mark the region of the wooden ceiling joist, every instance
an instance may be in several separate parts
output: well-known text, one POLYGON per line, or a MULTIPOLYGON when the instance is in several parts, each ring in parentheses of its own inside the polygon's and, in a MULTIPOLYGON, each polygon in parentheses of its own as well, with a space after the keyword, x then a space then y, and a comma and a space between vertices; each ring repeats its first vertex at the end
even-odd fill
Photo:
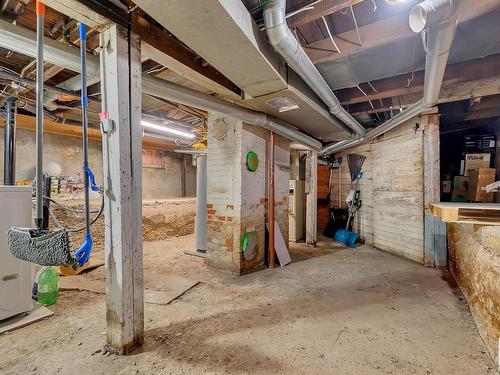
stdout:
MULTIPOLYGON (((424 70, 413 73, 413 78, 411 74, 406 74, 379 80, 370 83, 378 91, 376 92, 367 84, 362 84, 363 91, 368 95, 366 97, 358 88, 353 88, 338 90, 336 93, 340 100, 342 105, 349 105, 382 99, 423 92, 424 76, 424 70), (412 82, 407 86, 408 79, 412 82)), ((467 61, 462 63, 452 64, 447 67, 443 81, 443 88, 461 83, 478 80, 490 77, 495 77, 500 71, 500 55, 496 54, 483 58, 467 61)))
POLYGON ((289 18, 288 21, 289 27, 294 28, 299 27, 306 24, 314 21, 331 14, 335 13, 353 5, 357 4, 362 2, 364 0, 323 0, 316 4, 315 4, 313 9, 302 12, 289 18))
MULTIPOLYGON (((359 31, 363 45, 359 45, 356 29, 354 29, 334 35, 335 40, 341 52, 340 54, 332 50, 332 43, 329 37, 316 41, 305 46, 305 50, 314 64, 337 60, 367 49, 414 37, 417 35, 410 30, 407 12, 403 12, 397 15, 359 27, 359 31)), ((486 13, 498 10, 498 1, 494 0, 485 0, 480 2, 470 1, 463 2, 461 11, 460 22, 464 22, 475 18, 486 13)), ((304 12, 304 17, 307 13, 308 12, 304 12)), ((323 1, 316 6, 325 2, 323 1)))

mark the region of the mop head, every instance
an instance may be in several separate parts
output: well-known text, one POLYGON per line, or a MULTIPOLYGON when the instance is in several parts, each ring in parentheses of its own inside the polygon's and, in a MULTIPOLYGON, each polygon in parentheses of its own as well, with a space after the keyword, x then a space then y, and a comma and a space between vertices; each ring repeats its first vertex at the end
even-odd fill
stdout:
POLYGON ((12 255, 19 259, 46 266, 56 266, 60 265, 67 266, 72 266, 76 263, 71 251, 71 246, 69 234, 67 230, 62 228, 51 231, 45 230, 40 231, 36 229, 24 228, 11 228, 8 232, 8 242, 10 251, 12 255))

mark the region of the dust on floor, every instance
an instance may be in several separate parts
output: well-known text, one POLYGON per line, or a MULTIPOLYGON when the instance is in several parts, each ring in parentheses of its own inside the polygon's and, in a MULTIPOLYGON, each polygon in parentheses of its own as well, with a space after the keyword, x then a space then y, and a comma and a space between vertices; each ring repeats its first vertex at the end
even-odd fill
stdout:
MULTIPOLYGON (((481 374, 494 373, 494 366, 479 337, 467 307, 457 288, 443 271, 427 268, 366 246, 350 250, 325 242, 315 249, 294 245, 293 263, 283 268, 263 271, 239 277, 207 269, 202 258, 184 255, 184 251, 194 249, 194 235, 157 242, 145 242, 145 287, 161 286, 166 274, 174 274, 202 282, 173 303, 166 306, 145 304, 145 344, 141 349, 127 356, 116 356, 103 351, 105 340, 105 296, 86 292, 62 292, 59 302, 53 308, 56 315, 39 323, 0 337, 0 372, 11 374, 70 374, 81 373, 104 374, 272 374, 276 373, 291 374, 481 374)), ((103 277, 101 269, 89 274, 96 279, 103 277)))

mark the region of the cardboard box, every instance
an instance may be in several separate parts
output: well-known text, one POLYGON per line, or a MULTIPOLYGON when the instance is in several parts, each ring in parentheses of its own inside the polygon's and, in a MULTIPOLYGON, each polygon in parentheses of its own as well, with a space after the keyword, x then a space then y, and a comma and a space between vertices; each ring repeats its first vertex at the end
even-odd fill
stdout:
POLYGON ((485 186, 495 182, 496 172, 496 168, 480 168, 477 170, 469 170, 469 199, 473 201, 480 202, 489 203, 493 202, 493 193, 487 193, 485 190, 485 186))
POLYGON ((464 175, 468 177, 469 170, 477 170, 480 168, 490 168, 491 154, 489 153, 470 153, 465 155, 465 162, 464 175))
POLYGON ((464 202, 469 200, 468 195, 469 181, 469 177, 467 176, 455 176, 453 180, 453 182, 452 199, 451 197, 452 202, 464 202))
POLYGON ((452 189, 452 181, 450 180, 443 180, 445 181, 441 181, 441 189, 442 193, 451 193, 452 189))

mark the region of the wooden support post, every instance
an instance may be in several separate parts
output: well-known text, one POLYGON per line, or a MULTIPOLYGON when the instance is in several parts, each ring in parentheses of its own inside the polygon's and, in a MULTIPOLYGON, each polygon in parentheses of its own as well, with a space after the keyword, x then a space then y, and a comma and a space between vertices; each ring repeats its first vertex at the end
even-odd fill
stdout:
POLYGON ((114 121, 114 128, 103 136, 103 170, 105 194, 105 251, 107 342, 121 353, 126 354, 143 343, 144 327, 143 288, 142 210, 141 105, 141 77, 140 40, 138 36, 117 25, 113 25, 102 33, 101 86, 103 101, 103 112, 108 112, 110 119, 114 121))
POLYGON ((431 214, 428 207, 429 203, 440 202, 440 145, 439 118, 439 114, 429 114, 422 116, 424 124, 424 174, 424 219, 425 223, 424 234, 425 239, 424 244, 424 265, 430 267, 447 267, 447 261, 446 224, 431 214))
POLYGON ((306 168, 306 175, 305 179, 306 191, 306 243, 311 244, 315 246, 317 241, 317 152, 313 151, 307 151, 306 168))

